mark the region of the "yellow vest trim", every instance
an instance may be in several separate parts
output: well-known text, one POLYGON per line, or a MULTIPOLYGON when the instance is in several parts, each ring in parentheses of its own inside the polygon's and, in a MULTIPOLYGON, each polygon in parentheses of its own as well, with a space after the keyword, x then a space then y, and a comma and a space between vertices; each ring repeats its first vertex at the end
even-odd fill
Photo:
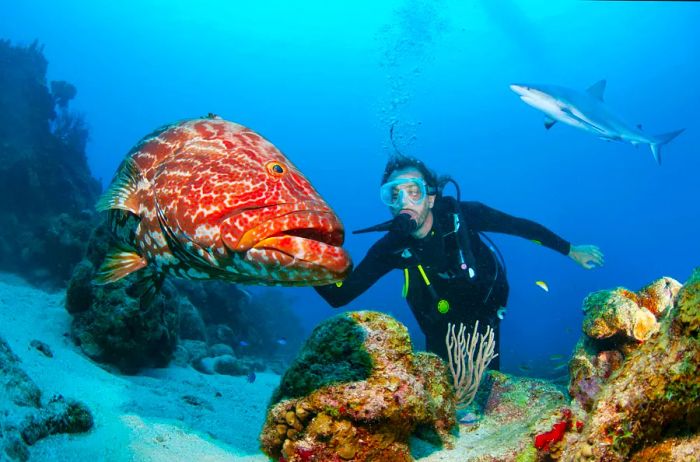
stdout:
POLYGON ((431 283, 428 278, 422 266, 423 265, 418 265, 417 267, 425 283, 425 284, 429 286, 431 283))
POLYGON ((404 283, 402 291, 402 297, 405 298, 407 297, 409 286, 409 273, 408 268, 404 268, 404 283))

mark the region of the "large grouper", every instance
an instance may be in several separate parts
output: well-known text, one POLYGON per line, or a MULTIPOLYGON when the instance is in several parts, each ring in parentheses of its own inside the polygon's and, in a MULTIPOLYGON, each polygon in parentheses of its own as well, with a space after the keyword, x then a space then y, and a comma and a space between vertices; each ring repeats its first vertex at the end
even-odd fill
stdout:
POLYGON ((269 141, 246 127, 209 115, 208 117, 183 121, 165 126, 146 136, 127 154, 109 188, 98 201, 97 210, 107 212, 114 235, 123 237, 115 240, 94 280, 99 284, 108 284, 142 269, 144 293, 155 293, 165 275, 197 280, 219 279, 237 283, 286 286, 323 285, 341 281, 351 269, 351 259, 343 248, 344 228, 336 215, 301 172, 269 141))

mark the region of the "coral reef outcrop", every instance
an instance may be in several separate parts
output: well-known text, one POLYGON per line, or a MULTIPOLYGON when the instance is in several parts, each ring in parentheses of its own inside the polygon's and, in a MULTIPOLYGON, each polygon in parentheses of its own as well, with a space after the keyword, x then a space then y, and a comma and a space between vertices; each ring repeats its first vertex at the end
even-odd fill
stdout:
POLYGON ((65 287, 75 264, 82 258, 88 237, 97 220, 93 207, 101 188, 98 182, 90 174, 85 153, 88 130, 81 116, 69 111, 67 106, 76 93, 75 88, 66 82, 52 82, 50 91, 46 78, 48 64, 43 54, 42 47, 35 43, 28 46, 14 46, 8 41, 0 40, 0 211, 0 269, 20 274, 32 282, 55 288, 65 287))
POLYGON ((342 314, 323 322, 315 329, 297 358, 285 374, 272 400, 260 439, 263 451, 275 460, 294 462, 315 460, 332 461, 410 461, 409 436, 415 433, 448 447, 452 444, 451 430, 456 426, 454 395, 446 366, 439 357, 430 353, 414 353, 406 327, 389 316, 378 312, 363 311, 342 314))

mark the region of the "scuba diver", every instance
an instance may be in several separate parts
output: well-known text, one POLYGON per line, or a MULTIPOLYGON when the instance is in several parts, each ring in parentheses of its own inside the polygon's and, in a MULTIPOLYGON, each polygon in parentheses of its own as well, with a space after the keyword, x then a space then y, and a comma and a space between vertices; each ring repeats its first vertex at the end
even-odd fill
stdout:
MULTIPOLYGON (((470 331, 476 321, 493 329, 496 343, 495 353, 499 353, 499 325, 507 302, 509 290, 505 264, 496 247, 482 232, 498 232, 519 236, 533 241, 569 257, 586 269, 603 265, 603 254, 595 245, 573 245, 538 223, 509 215, 478 202, 461 202, 458 183, 448 177, 440 178, 420 160, 397 153, 390 158, 384 170, 380 191, 381 200, 389 207, 393 219, 354 233, 377 231, 387 232, 369 250, 365 257, 342 283, 315 287, 316 291, 333 307, 342 307, 356 298, 392 269, 401 269, 404 275, 403 293, 426 339, 426 349, 448 360, 445 340, 449 323, 463 323, 470 331), (452 183, 457 191, 457 199, 442 194, 447 183, 452 183)), ((491 362, 491 369, 499 369, 499 356, 491 362)))

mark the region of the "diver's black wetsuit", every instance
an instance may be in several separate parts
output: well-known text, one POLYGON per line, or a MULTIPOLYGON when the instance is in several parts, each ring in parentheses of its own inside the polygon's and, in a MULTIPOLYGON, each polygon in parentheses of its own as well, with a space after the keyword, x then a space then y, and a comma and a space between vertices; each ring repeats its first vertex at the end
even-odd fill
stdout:
MULTIPOLYGON (((461 202, 462 217, 466 223, 469 246, 473 255, 476 273, 472 280, 461 270, 454 223, 454 210, 457 202, 451 198, 438 198, 433 209, 434 217, 433 228, 425 238, 399 237, 390 231, 372 246, 365 257, 340 286, 334 285, 316 287, 317 292, 332 306, 337 307, 347 304, 365 291, 380 278, 393 269, 408 269, 408 280, 407 301, 426 338, 426 349, 447 359, 445 340, 448 322, 455 324, 464 323, 468 333, 472 332, 475 321, 480 320, 479 331, 483 333, 488 324, 494 329, 498 353, 499 329, 498 308, 506 306, 509 289, 504 271, 494 253, 482 240, 479 231, 489 231, 511 234, 536 241, 567 256, 571 244, 546 228, 530 220, 514 217, 477 202, 461 202), (450 309, 444 314, 437 310, 438 299, 448 300, 450 309), (420 264, 435 291, 431 292, 419 270, 420 264)), ((499 369, 498 356, 491 364, 492 368, 499 369)))

